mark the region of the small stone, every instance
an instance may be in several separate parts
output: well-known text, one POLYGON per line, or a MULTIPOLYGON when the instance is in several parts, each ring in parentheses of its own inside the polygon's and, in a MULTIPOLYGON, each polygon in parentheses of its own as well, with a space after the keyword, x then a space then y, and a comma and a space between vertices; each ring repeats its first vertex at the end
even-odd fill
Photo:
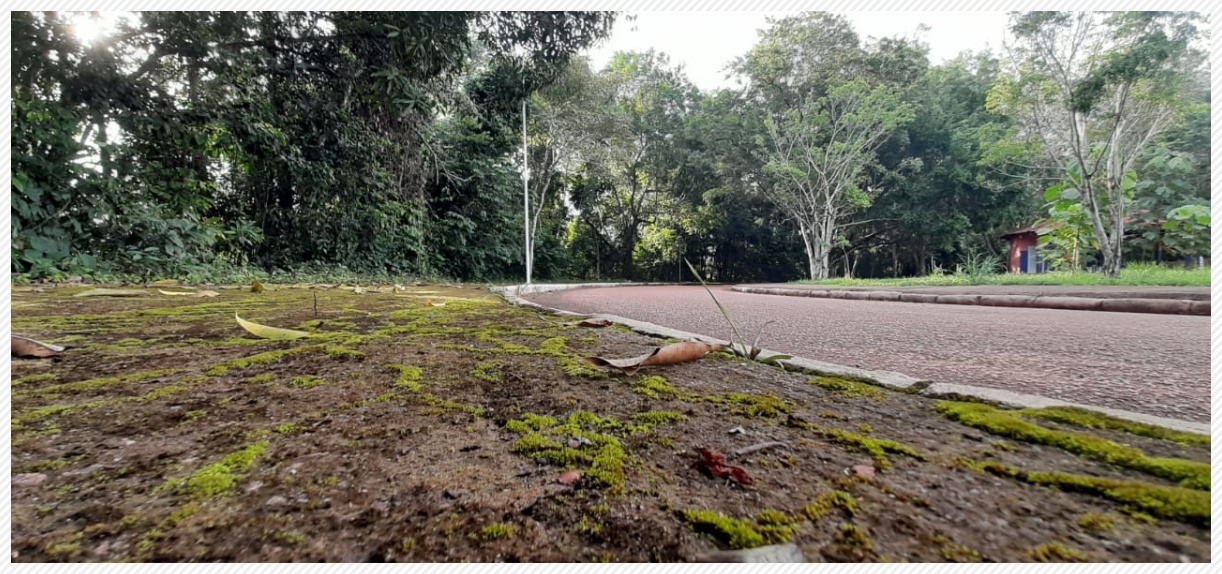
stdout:
POLYGON ((875 469, 873 465, 858 465, 851 467, 854 474, 863 478, 871 480, 875 478, 875 469))
POLYGON ((746 434, 746 430, 743 427, 739 426, 740 427, 735 427, 729 430, 729 434, 746 434))
POLYGON ((246 492, 254 492, 261 488, 264 484, 264 482, 259 480, 254 481, 245 488, 246 492))
POLYGON ((583 446, 586 446, 594 444, 589 439, 583 436, 575 436, 569 440, 567 444, 571 448, 579 448, 583 446))
POLYGON ((267 500, 265 504, 271 507, 279 507, 284 506, 288 504, 288 500, 283 496, 278 495, 274 495, 267 500))
POLYGON ((806 561, 800 549, 794 543, 786 544, 765 546, 744 550, 720 551, 703 554, 697 557, 695 561, 709 563, 713 562, 730 563, 802 563, 806 561))
POLYGON ((573 470, 562 473, 557 479, 561 484, 570 485, 574 484, 581 478, 582 474, 580 471, 573 470))
POLYGON ((11 487, 33 487, 38 486, 46 482, 48 478, 47 474, 39 473, 26 473, 22 474, 13 475, 11 479, 11 487))

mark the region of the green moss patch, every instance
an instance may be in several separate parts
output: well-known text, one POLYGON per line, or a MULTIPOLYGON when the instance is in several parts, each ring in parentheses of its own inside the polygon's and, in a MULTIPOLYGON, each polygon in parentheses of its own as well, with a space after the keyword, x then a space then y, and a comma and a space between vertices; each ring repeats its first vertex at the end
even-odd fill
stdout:
POLYGON ((1096 532, 1106 532, 1112 530, 1115 525, 1115 519, 1105 514, 1093 513, 1086 513, 1078 521, 1079 526, 1089 531, 1096 532))
POLYGON ((475 378, 490 382, 498 383, 504 380, 504 375, 499 364, 492 362, 481 362, 476 365, 474 369, 472 369, 471 374, 475 378))
POLYGON ((29 396, 42 396, 94 390, 117 385, 143 381, 169 376, 178 373, 181 369, 162 369, 135 373, 126 375, 98 378, 82 381, 48 386, 32 391, 14 393, 14 398, 29 396))
POLYGON ((483 528, 478 534, 478 538, 486 541, 490 541, 514 536, 518 529, 512 525, 501 523, 494 523, 483 528))
POLYGON ((753 417, 778 417, 790 412, 792 407, 772 393, 765 395, 755 395, 743 393, 731 393, 725 396, 730 403, 743 406, 735 409, 737 413, 753 417))
POLYGON ((325 380, 319 377, 310 375, 300 376, 292 378, 291 384, 296 387, 304 389, 309 389, 327 384, 325 380))
POLYGON ((892 465, 886 453, 901 454, 919 460, 925 460, 925 456, 910 447, 895 441, 870 437, 838 429, 831 429, 823 428, 813 424, 791 418, 787 421, 788 425, 806 430, 819 435, 833 442, 865 452, 871 455, 880 469, 891 469, 892 465))
POLYGON ((582 465, 590 464, 585 474, 596 483, 617 492, 623 490, 625 479, 625 464, 628 457, 619 438, 609 433, 613 431, 626 434, 648 430, 648 426, 634 426, 626 425, 612 418, 604 418, 586 411, 575 411, 562 423, 551 417, 528 414, 521 418, 507 423, 504 429, 524 435, 513 445, 513 451, 545 463, 572 468, 582 465))
POLYGON ((360 351, 337 345, 328 345, 323 348, 329 357, 345 360, 355 360, 365 358, 365 353, 360 351))
POLYGON ((690 402, 700 400, 699 395, 683 391, 674 386, 662 376, 652 375, 633 380, 632 387, 633 392, 652 399, 668 398, 690 402))
POLYGON ((1084 553, 1056 542, 1041 545, 1032 549, 1029 553, 1030 557, 1035 561, 1040 562, 1087 562, 1088 558, 1084 553))
POLYGON ((42 373, 44 374, 31 375, 14 379, 10 383, 11 386, 18 386, 24 384, 49 381, 56 379, 57 375, 54 373, 42 373))
POLYGON ((856 514, 859 510, 858 504, 855 498, 847 492, 837 490, 832 492, 821 495, 811 502, 803 507, 803 511, 808 518, 813 521, 818 521, 832 511, 838 509, 842 511, 850 517, 856 514))
POLYGON ((993 461, 977 462, 959 458, 957 464, 975 470, 1065 491, 1094 495, 1124 504, 1129 508, 1156 517, 1209 528, 1211 519, 1210 494, 1204 491, 1181 487, 1159 485, 1141 481, 1107 478, 1058 472, 1028 472, 993 461))
POLYGON ((325 349, 325 345, 306 345, 301 347, 267 352, 223 362, 208 369, 205 373, 210 376, 223 376, 233 369, 242 369, 257 365, 273 363, 278 361, 284 357, 295 354, 321 351, 325 349))
POLYGON ((672 412, 651 411, 649 412, 639 413, 633 416, 633 419, 640 421, 648 425, 656 426, 674 423, 685 419, 686 417, 680 413, 672 412))
POLYGON ((423 389, 421 382, 423 371, 420 367, 395 364, 388 364, 386 368, 399 371, 400 375, 395 383, 396 387, 406 388, 413 392, 421 392, 423 389))
POLYGON ((1157 426, 1120 419, 1084 409, 1069 407, 1051 407, 1040 409, 1026 409, 1015 411, 1015 414, 1025 417, 1052 421, 1088 429, 1102 429, 1118 431, 1145 437, 1166 440, 1186 445, 1196 445, 1211 446, 1211 436, 1172 430, 1157 426))
POLYGON ((815 377, 810 380, 809 384, 828 390, 836 392, 846 397, 855 398, 863 397, 882 401, 886 396, 886 391, 878 387, 861 382, 834 377, 815 377))
POLYGON ((260 441, 242 450, 227 455, 218 462, 203 468, 185 479, 169 479, 157 492, 184 491, 194 499, 206 499, 230 494, 240 477, 248 472, 253 466, 256 459, 263 454, 269 444, 267 441, 260 441))
POLYGON ((415 395, 418 400, 430 406, 438 412, 453 411, 466 413, 475 417, 480 417, 484 415, 486 410, 478 406, 468 405, 445 399, 436 396, 428 393, 420 393, 415 395))
POLYGON ((683 517, 696 531, 709 533, 732 549, 746 549, 771 544, 779 544, 789 542, 797 528, 797 522, 780 511, 766 509, 761 511, 757 520, 735 519, 714 511, 706 510, 687 510, 682 513, 683 517))
POLYGON ((1185 487, 1206 490, 1210 489, 1210 464, 1179 459, 1147 457, 1141 450, 1088 434, 1053 430, 1025 420, 1013 412, 1003 411, 988 405, 976 403, 943 401, 937 405, 938 412, 951 419, 996 435, 1027 442, 1057 447, 1072 453, 1179 482, 1185 487))

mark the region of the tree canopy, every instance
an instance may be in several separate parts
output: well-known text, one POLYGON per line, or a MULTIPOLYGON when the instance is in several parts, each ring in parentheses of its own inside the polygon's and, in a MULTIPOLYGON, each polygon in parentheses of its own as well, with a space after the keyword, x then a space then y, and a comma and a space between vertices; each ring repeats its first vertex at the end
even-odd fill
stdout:
POLYGON ((715 281, 775 281, 839 275, 902 276, 951 267, 979 254, 1002 255, 1004 233, 1046 219, 1059 231, 1043 239, 1050 254, 1084 251, 1058 260, 1071 267, 1097 255, 1110 272, 1124 260, 1209 254, 1209 65, 1200 50, 1202 16, 1192 13, 1013 13, 1014 42, 1002 53, 969 53, 935 65, 919 38, 862 38, 842 15, 812 12, 770 21, 751 50, 726 66, 743 87, 703 92, 665 54, 649 50, 619 53, 601 70, 579 55, 608 36, 617 14, 601 12, 144 12, 128 14, 104 35, 85 40, 73 28, 92 13, 12 12, 12 267, 35 276, 96 275, 207 277, 226 270, 291 271, 337 268, 365 274, 491 280, 521 277, 529 250, 536 278, 691 280, 684 259, 715 281), (530 214, 523 211, 523 170, 529 174, 530 214))

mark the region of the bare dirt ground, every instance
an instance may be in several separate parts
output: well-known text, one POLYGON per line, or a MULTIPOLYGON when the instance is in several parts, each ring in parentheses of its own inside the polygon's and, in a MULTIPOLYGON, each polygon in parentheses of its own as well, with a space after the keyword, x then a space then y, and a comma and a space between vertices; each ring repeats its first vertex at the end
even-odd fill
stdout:
POLYGON ((215 300, 153 295, 126 299, 71 297, 82 288, 14 289, 13 332, 71 348, 53 359, 14 359, 12 387, 12 561, 691 561, 720 550, 793 542, 808 561, 1209 561, 1209 439, 1171 435, 1065 413, 1002 413, 983 405, 938 402, 854 382, 794 373, 717 353, 690 364, 645 369, 632 377, 597 371, 583 356, 626 357, 643 353, 661 342, 617 328, 594 329, 563 324, 567 319, 507 306, 482 288, 419 287, 404 293, 271 286, 263 293, 224 288, 215 300), (234 323, 233 313, 262 324, 307 330, 310 337, 290 341, 254 340, 234 323), (724 455, 746 485, 700 466, 700 448, 724 455))

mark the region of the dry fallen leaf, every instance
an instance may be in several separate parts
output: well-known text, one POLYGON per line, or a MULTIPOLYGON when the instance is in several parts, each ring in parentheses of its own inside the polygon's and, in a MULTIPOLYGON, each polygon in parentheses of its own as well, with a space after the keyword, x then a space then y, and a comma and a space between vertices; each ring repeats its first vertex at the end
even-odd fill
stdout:
POLYGON ((240 326, 257 337, 274 340, 292 340, 307 337, 310 333, 300 331, 266 326, 250 322, 243 319, 235 313, 235 318, 240 326))
POLYGON ((254 293, 260 293, 265 290, 264 286, 260 280, 254 280, 249 290, 254 293))
POLYGON ((561 484, 570 485, 575 483, 581 478, 582 474, 580 471, 573 470, 562 473, 557 479, 561 484))
POLYGON ((402 287, 397 284, 395 284, 392 289, 392 293, 395 294, 399 294, 403 289, 402 287))
POLYGON ((210 290, 202 290, 194 293, 194 297, 200 298, 207 297, 216 297, 220 295, 219 292, 210 290))
POLYGON ((96 288, 75 294, 74 297, 90 297, 99 296, 122 297, 134 297, 147 295, 147 292, 143 290, 96 288))
POLYGON ((717 351, 726 347, 725 345, 713 344, 701 341, 692 340, 683 342, 669 344, 655 349, 650 353, 636 357, 625 359, 607 359, 600 357, 586 357, 587 361, 597 366, 603 366, 617 369, 628 375, 633 375, 640 367, 670 365, 698 360, 709 353, 717 351))
POLYGON ((49 344, 21 336, 11 335, 11 355, 17 357, 27 357, 44 358, 49 357, 64 351, 63 347, 49 344))
POLYGON ((446 301, 436 302, 431 299, 427 299, 426 302, 428 306, 433 307, 445 306, 446 305, 446 301))
POLYGON ((175 292, 158 289, 157 291, 162 295, 171 296, 190 296, 195 295, 195 293, 189 292, 175 292))

